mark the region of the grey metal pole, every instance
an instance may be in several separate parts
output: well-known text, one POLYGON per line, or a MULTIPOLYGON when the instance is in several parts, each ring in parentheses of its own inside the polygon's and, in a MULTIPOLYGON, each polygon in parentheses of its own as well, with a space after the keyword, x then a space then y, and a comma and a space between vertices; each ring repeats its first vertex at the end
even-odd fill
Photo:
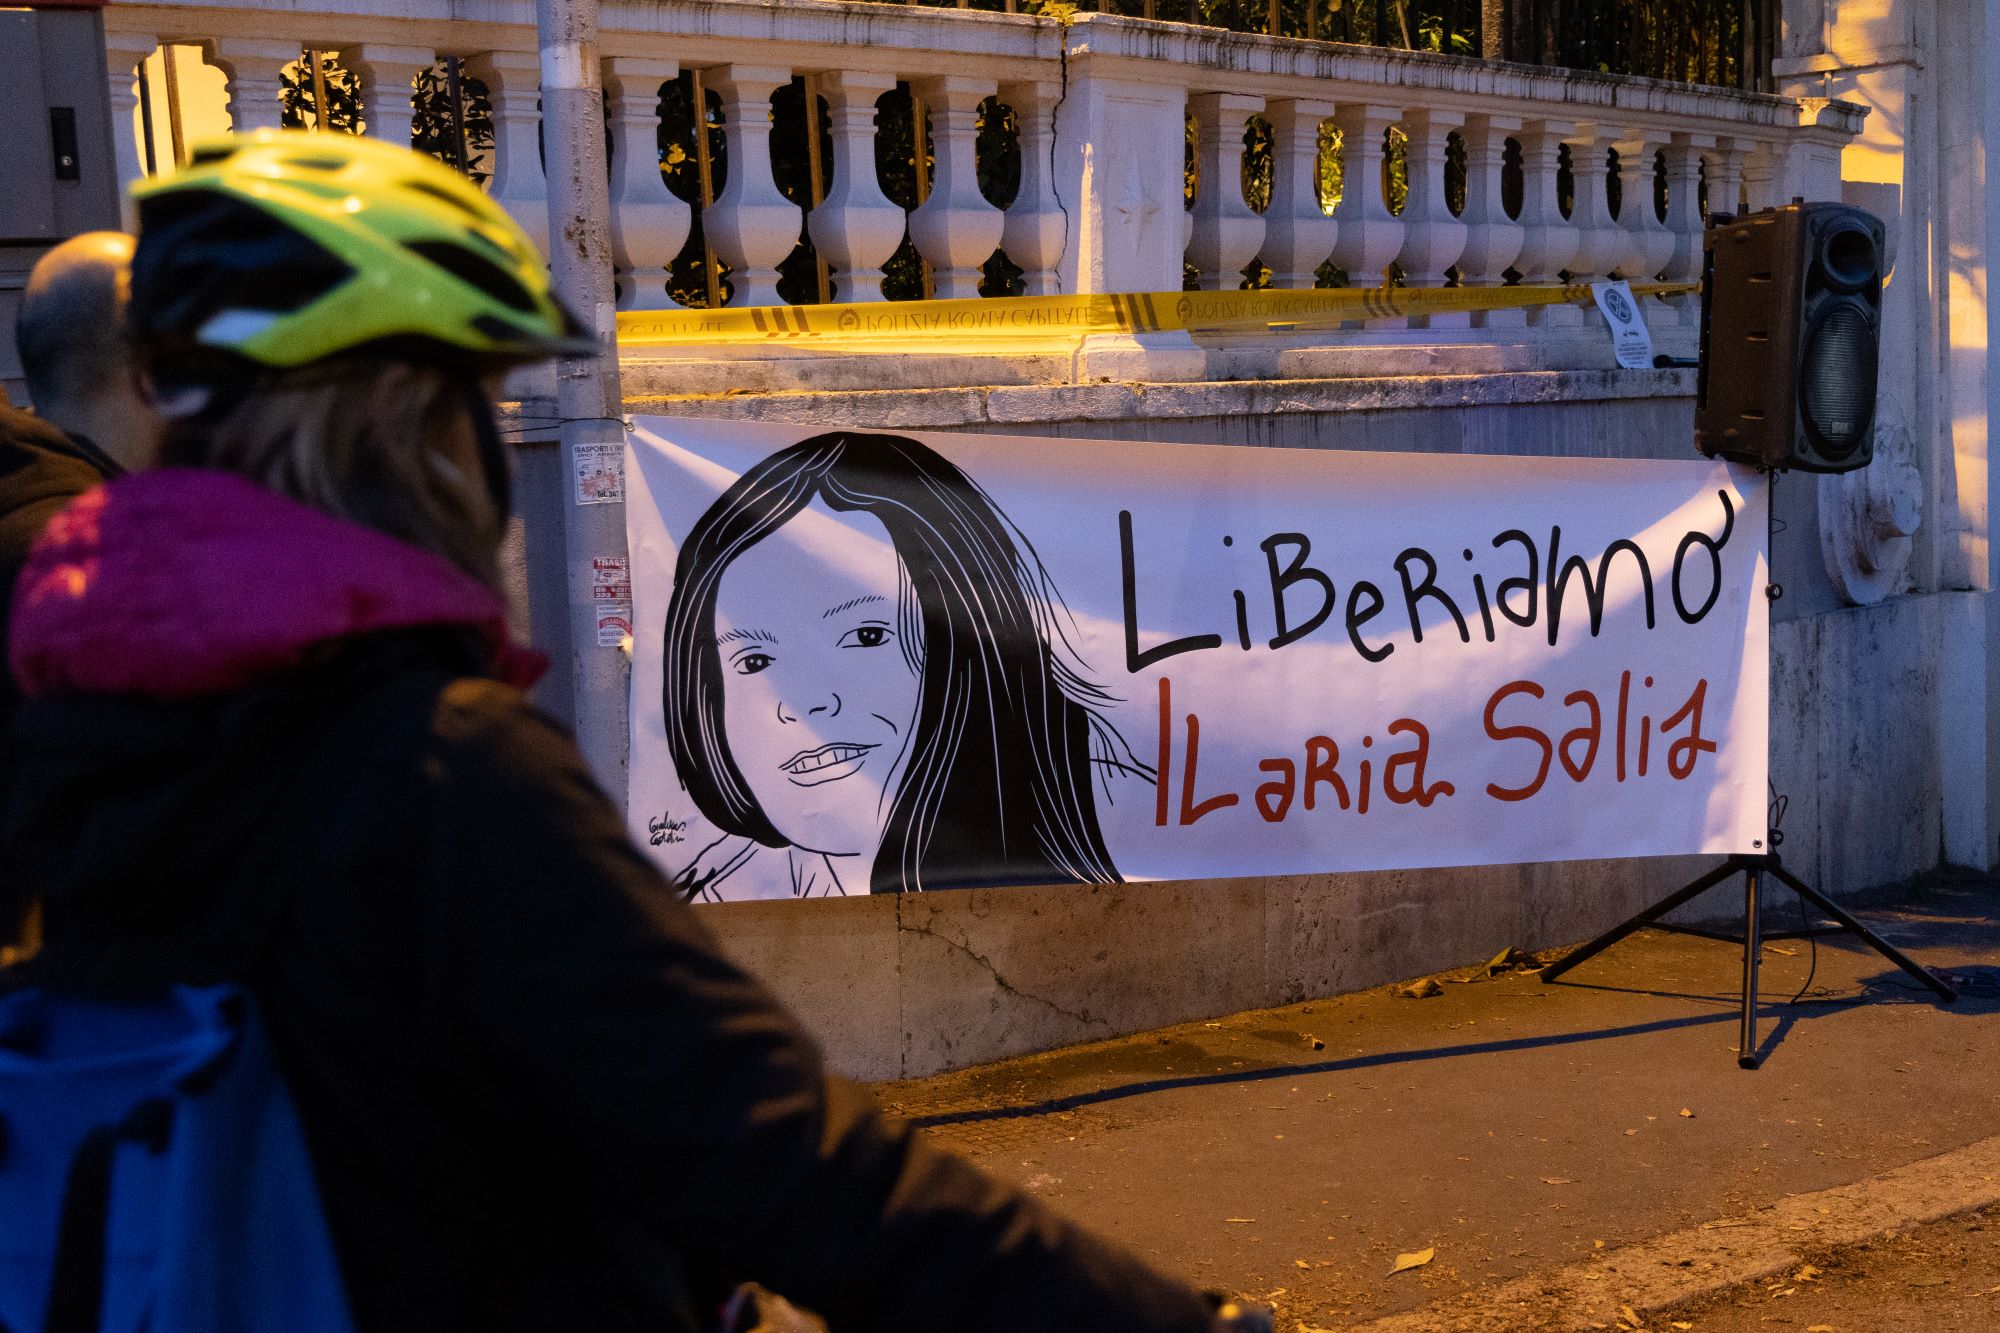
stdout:
POLYGON ((542 92, 542 133, 548 194, 553 284, 560 297, 596 332, 604 351, 596 358, 564 360, 557 367, 557 413, 560 419, 573 688, 577 743, 597 779, 622 808, 627 786, 629 659, 621 643, 631 632, 631 593, 622 485, 623 409, 615 340, 615 309, 603 95, 598 50, 598 0, 537 0, 542 92))

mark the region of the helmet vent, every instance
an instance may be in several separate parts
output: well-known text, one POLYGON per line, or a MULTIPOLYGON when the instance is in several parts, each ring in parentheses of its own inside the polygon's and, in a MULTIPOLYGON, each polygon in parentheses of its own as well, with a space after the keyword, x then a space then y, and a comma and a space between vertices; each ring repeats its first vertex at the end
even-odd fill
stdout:
POLYGON ((473 221, 484 223, 488 220, 479 212, 449 191, 429 182, 420 180, 404 181, 404 187, 423 194, 451 207, 473 221))
POLYGON ((407 248, 486 295, 524 314, 535 314, 535 306, 526 288, 497 265, 457 243, 432 240, 407 243, 407 248))

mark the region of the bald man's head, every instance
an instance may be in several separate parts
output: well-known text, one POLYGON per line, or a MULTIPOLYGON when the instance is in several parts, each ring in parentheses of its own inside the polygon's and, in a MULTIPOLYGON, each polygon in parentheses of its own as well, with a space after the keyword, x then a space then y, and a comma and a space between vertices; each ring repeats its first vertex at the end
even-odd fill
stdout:
POLYGON ((109 231, 81 234, 53 248, 34 266, 23 294, 16 329, 17 346, 31 400, 37 414, 68 433, 84 435, 127 467, 142 465, 154 449, 159 424, 139 390, 125 324, 134 238, 109 231))

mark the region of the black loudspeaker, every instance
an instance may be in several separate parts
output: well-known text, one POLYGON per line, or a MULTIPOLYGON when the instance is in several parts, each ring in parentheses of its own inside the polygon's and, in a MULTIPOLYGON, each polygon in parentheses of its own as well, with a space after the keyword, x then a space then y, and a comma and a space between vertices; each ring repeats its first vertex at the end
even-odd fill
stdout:
POLYGON ((1872 458, 1884 255, 1884 228, 1878 218, 1842 203, 1795 203, 1738 218, 1714 217, 1704 239, 1696 429, 1696 446, 1703 454, 1773 469, 1843 472, 1865 467, 1872 458))

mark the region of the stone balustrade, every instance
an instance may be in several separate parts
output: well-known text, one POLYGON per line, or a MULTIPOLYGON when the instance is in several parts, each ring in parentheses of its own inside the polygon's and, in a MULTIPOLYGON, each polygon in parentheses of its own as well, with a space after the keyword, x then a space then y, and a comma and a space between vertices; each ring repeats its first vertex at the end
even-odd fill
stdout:
MULTIPOLYGON (((1544 283, 1601 276, 1689 280, 1697 272, 1704 212, 1837 193, 1839 151, 1864 114, 1853 106, 1458 58, 1229 33, 1093 13, 1064 22, 1022 15, 809 0, 606 0, 601 44, 612 143, 612 226, 622 308, 668 308, 669 269, 691 246, 727 266, 730 305, 779 303, 780 268, 808 238, 839 302, 883 300, 882 267, 908 241, 936 297, 994 294, 989 259, 1003 251, 1022 294, 1231 288, 1257 281, 1273 286, 1544 283), (720 106, 723 181, 704 206, 675 197, 660 176, 662 91, 688 70, 720 106), (773 176, 774 104, 800 75, 825 132, 807 208, 773 176), (903 89, 914 101, 928 163, 913 203, 891 201, 880 174, 880 102, 903 89), (996 141, 985 120, 1005 105, 1020 169, 1011 199, 989 199, 981 162, 996 141)), ((413 86, 436 56, 455 55, 491 101, 490 192, 547 247, 546 182, 539 152, 539 66, 531 0, 306 0, 276 9, 248 0, 113 5, 104 15, 123 174, 143 173, 133 68, 159 43, 192 44, 225 76, 228 120, 239 128, 279 125, 281 88, 303 47, 332 52, 360 81, 367 133, 411 142, 413 86)), ((1573 307, 1430 316, 1431 327, 1502 328, 1580 320, 1573 307)))

